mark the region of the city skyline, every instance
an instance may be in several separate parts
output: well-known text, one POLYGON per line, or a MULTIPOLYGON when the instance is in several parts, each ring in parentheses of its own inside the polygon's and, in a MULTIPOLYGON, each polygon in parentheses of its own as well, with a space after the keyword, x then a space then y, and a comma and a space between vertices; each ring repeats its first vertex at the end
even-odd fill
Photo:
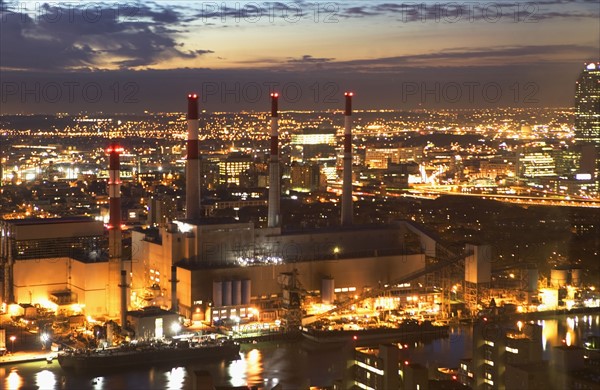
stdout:
POLYGON ((74 1, 0 0, 0 372, 2 388, 110 389, 127 387, 185 389, 459 390, 600 389, 600 0, 545 0, 526 2, 411 2, 378 0, 322 1, 74 1))
POLYGON ((201 108, 214 111, 260 110, 274 88, 282 94, 282 109, 337 109, 346 89, 357 92, 356 109, 464 108, 573 106, 573 85, 584 62, 596 61, 599 49, 598 2, 585 1, 524 3, 449 3, 426 1, 420 3, 346 2, 342 3, 162 2, 145 5, 130 3, 97 3, 93 5, 2 1, 2 13, 2 113, 61 112, 108 112, 179 111, 181 96, 193 90, 201 95, 201 108))

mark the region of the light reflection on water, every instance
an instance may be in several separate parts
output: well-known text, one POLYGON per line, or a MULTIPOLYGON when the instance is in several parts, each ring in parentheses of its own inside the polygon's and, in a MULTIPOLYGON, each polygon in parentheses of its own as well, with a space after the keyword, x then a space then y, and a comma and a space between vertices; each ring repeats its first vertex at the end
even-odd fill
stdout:
POLYGON ((246 358, 242 355, 240 359, 232 362, 227 369, 228 374, 230 378, 231 386, 242 386, 246 384, 246 380, 247 364, 246 358))
POLYGON ((24 382, 23 378, 21 377, 16 369, 11 369, 6 378, 4 382, 5 385, 7 390, 20 389, 24 382))
POLYGON ((57 381, 55 375, 50 371, 46 369, 41 371, 37 373, 35 378, 36 380, 36 385, 37 385, 39 389, 54 389, 57 381))
POLYGON ((182 367, 172 368, 170 371, 165 372, 165 375, 167 384, 166 388, 174 390, 183 388, 183 384, 187 375, 187 371, 182 367))
POLYGON ((96 377, 93 381, 94 386, 94 390, 99 390, 104 388, 104 378, 102 377, 96 377))
MULTIPOLYGON (((300 342, 291 343, 250 345, 243 349, 238 360, 227 362, 201 363, 187 367, 141 369, 134 371, 114 373, 103 377, 67 375, 59 366, 56 361, 49 365, 39 362, 16 365, 12 367, 0 367, 0 388, 7 389, 31 388, 68 390, 73 389, 192 389, 193 385, 192 370, 206 370, 211 374, 215 386, 242 386, 249 385, 270 388, 279 383, 285 388, 295 388, 331 385, 334 380, 341 379, 346 366, 346 359, 352 355, 350 346, 332 348, 318 347, 300 342)), ((466 326, 450 328, 450 336, 427 344, 418 343, 416 347, 411 343, 408 350, 411 361, 427 365, 437 365, 449 367, 458 367, 460 358, 471 357, 472 329, 466 326)), ((550 359, 553 346, 564 344, 581 345, 587 336, 593 333, 600 335, 600 315, 594 314, 580 317, 565 317, 535 321, 543 326, 542 337, 544 352, 544 359, 550 359)))
POLYGON ((263 369, 262 360, 262 352, 256 348, 249 351, 246 356, 247 365, 245 373, 248 382, 259 382, 262 378, 263 369))

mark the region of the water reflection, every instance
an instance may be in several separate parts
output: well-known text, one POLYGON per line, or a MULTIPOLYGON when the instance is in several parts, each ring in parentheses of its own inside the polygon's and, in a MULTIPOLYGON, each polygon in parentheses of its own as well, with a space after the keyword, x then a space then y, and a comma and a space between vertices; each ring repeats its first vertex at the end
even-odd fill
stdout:
POLYGON ((48 389, 52 389, 56 386, 56 381, 55 374, 48 370, 44 370, 37 373, 35 378, 36 382, 36 384, 39 388, 43 390, 48 389))
POLYGON ((176 389, 182 389, 183 385, 186 375, 186 370, 182 367, 171 368, 171 370, 166 372, 165 373, 167 384, 166 388, 175 390, 176 389))
POLYGON ((232 386, 244 386, 253 384, 262 383, 263 379, 263 357, 262 352, 258 349, 255 348, 245 353, 240 353, 240 359, 230 362, 226 372, 230 378, 230 382, 232 386))
POLYGON ((256 349, 252 349, 246 356, 247 361, 246 374, 248 383, 255 383, 260 381, 262 376, 263 371, 262 360, 262 354, 260 350, 256 349))
POLYGON ((103 388, 104 386, 104 378, 102 377, 96 377, 98 378, 94 378, 93 382, 94 386, 94 390, 98 390, 103 388))
POLYGON ((543 320, 542 323, 543 330, 542 331, 543 350, 546 352, 550 351, 552 347, 560 344, 560 339, 558 333, 558 320, 543 320))
POLYGON ((22 387, 24 383, 23 379, 18 373, 16 369, 12 369, 8 375, 5 380, 5 385, 7 390, 15 390, 20 388, 22 387))
MULTIPOLYGON (((298 342, 293 343, 267 344, 259 346, 249 346, 250 350, 240 353, 240 359, 228 362, 222 361, 201 365, 201 369, 210 372, 215 384, 234 386, 256 386, 266 388, 271 388, 279 383, 285 388, 306 388, 310 384, 320 386, 326 386, 343 377, 346 367, 346 361, 351 355, 351 347, 331 348, 308 345, 298 342)), ((84 388, 104 389, 119 388, 151 388, 192 389, 191 371, 183 367, 179 367, 168 370, 154 368, 129 372, 108 374, 102 377, 80 376, 66 376, 58 365, 41 365, 37 363, 20 364, 16 368, 0 367, 0 389, 15 389, 26 388, 78 390, 84 388)), ((459 367, 459 359, 471 357, 473 332, 469 325, 450 328, 450 337, 436 340, 430 343, 407 343, 405 352, 410 361, 430 366, 459 367)), ((585 316, 573 317, 562 316, 556 319, 536 320, 536 323, 542 326, 542 340, 545 360, 551 359, 553 347, 561 345, 581 345, 590 334, 600 335, 600 315, 595 314, 585 316)), ((512 326, 518 326, 513 321, 512 326)))
POLYGON ((247 362, 246 358, 242 354, 241 358, 231 362, 228 368, 227 372, 230 378, 231 386, 242 386, 246 384, 246 376, 247 362))

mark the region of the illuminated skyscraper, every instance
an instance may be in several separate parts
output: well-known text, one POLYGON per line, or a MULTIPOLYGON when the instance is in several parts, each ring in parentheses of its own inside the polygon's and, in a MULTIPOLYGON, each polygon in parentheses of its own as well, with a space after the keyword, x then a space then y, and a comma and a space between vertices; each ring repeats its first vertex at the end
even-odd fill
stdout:
POLYGON ((222 184, 238 186, 240 185, 240 175, 252 166, 253 161, 251 156, 241 153, 232 153, 224 160, 219 163, 220 180, 222 184))
POLYGON ((594 143, 600 146, 600 63, 589 63, 582 72, 576 83, 575 104, 576 111, 575 122, 575 138, 578 142, 585 143, 594 143))
POLYGON ((315 128, 305 128, 300 133, 292 135, 291 142, 291 161, 306 164, 313 164, 315 163, 319 165, 322 173, 326 175, 328 181, 334 181, 338 179, 336 168, 337 155, 336 148, 337 141, 336 138, 336 129, 327 125, 322 125, 321 127, 315 128))

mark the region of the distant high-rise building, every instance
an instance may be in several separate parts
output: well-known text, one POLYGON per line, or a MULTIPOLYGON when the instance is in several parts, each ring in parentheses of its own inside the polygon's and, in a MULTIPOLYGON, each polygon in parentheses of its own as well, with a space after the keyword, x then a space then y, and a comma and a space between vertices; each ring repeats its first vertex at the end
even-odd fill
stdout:
POLYGON ((151 226, 165 226, 177 217, 177 203, 173 197, 166 195, 159 195, 157 196, 152 196, 149 200, 149 206, 147 224, 151 226))
POLYGON ((388 169, 388 163, 397 164, 411 162, 420 162, 423 157, 423 147, 400 147, 398 148, 366 148, 365 163, 370 169, 388 169))
POLYGON ((291 164, 290 172, 292 189, 299 191, 313 191, 323 189, 326 185, 326 180, 321 173, 319 164, 300 164, 295 162, 291 164))
POLYGON ((520 173, 520 177, 531 178, 535 178, 555 176, 555 163, 552 154, 552 149, 548 147, 544 147, 527 151, 520 156, 519 163, 521 172, 520 173))
POLYGON ((306 164, 313 164, 315 163, 319 165, 322 173, 324 173, 328 181, 334 181, 338 179, 338 174, 336 170, 337 157, 336 146, 337 142, 335 129, 327 124, 324 124, 317 128, 303 128, 300 133, 291 135, 291 161, 306 164))
POLYGON ((238 186, 240 185, 240 175, 251 167, 253 162, 252 156, 241 153, 232 153, 224 160, 219 162, 219 167, 220 181, 222 184, 238 186))
POLYGON ((319 163, 328 162, 336 157, 336 133, 335 128, 323 126, 318 128, 306 128, 297 134, 293 134, 291 138, 292 156, 292 161, 296 161, 306 163, 315 162, 319 163))
POLYGON ((600 145, 600 63, 588 63, 580 75, 576 83, 575 102, 576 115, 575 116, 575 140, 582 143, 592 143, 600 145))

